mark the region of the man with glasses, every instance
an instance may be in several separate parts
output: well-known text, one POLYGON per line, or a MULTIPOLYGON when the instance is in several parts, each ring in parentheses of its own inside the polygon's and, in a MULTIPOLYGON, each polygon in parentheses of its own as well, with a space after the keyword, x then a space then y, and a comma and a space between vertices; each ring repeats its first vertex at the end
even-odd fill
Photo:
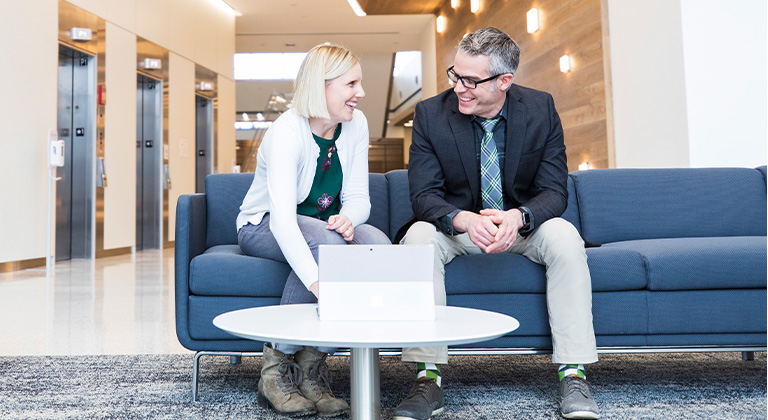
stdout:
MULTIPOLYGON (((507 35, 493 27, 472 32, 460 42, 454 63, 446 72, 454 88, 416 105, 408 174, 414 218, 399 230, 404 244, 433 244, 436 251, 434 272, 435 302, 445 306, 444 266, 458 255, 506 253, 521 254, 546 268, 546 295, 553 346, 553 362, 559 365, 559 398, 561 416, 573 419, 598 419, 599 412, 585 379, 584 364, 596 362, 597 356, 591 309, 591 282, 583 241, 575 228, 561 217, 567 205, 567 168, 562 126, 550 94, 512 84, 519 61, 519 46, 507 35)), ((405 399, 396 408, 395 419, 426 419, 443 411, 444 403, 439 364, 447 363, 447 347, 403 348, 403 361, 417 362, 417 377, 405 399)), ((527 281, 511 273, 499 272, 498 277, 510 281, 527 281)), ((488 279, 466 279, 480 282, 488 279)))

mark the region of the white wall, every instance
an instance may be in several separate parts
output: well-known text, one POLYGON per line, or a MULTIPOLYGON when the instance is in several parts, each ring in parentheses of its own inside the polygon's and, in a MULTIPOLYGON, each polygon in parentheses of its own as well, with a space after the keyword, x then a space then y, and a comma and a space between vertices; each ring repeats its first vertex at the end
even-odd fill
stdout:
POLYGON ((683 57, 682 32, 680 25, 680 0, 648 0, 642 1, 608 0, 615 137, 616 167, 686 167, 690 165, 689 156, 684 64, 683 57))
POLYGON ((690 162, 693 167, 741 166, 754 167, 766 164, 768 137, 766 122, 768 111, 766 103, 766 55, 767 49, 766 16, 767 10, 765 0, 681 0, 682 31, 684 50, 690 156, 690 162))
POLYGON ((173 241, 175 237, 176 207, 179 195, 195 193, 195 166, 196 160, 195 146, 195 94, 194 90, 195 76, 195 63, 173 53, 169 53, 169 79, 171 80, 169 88, 169 152, 171 157, 169 161, 170 173, 172 184, 168 194, 169 198, 169 240, 173 241))
POLYGON ((135 65, 137 53, 136 36, 120 27, 106 22, 106 64, 105 73, 108 96, 105 112, 105 163, 107 171, 108 184, 104 191, 104 250, 134 246, 136 237, 136 180, 137 98, 135 65))
POLYGON ((0 66, 0 80, 6 81, 3 90, 4 101, 0 101, 0 124, 3 128, 0 138, 0 182, 3 197, 0 204, 0 262, 44 258, 46 249, 46 222, 48 171, 46 159, 48 128, 57 128, 57 64, 58 60, 57 31, 57 0, 39 0, 33 3, 20 1, 2 2, 0 16, 0 56, 13 59, 0 66))
POLYGON ((766 163, 766 6, 765 0, 650 0, 642 1, 608 0, 611 66, 612 72, 616 167, 653 167, 758 166, 766 163))
POLYGON ((217 127, 218 139, 218 145, 215 156, 217 163, 217 170, 221 173, 228 173, 232 172, 232 168, 236 163, 236 134, 233 122, 236 111, 236 90, 234 81, 219 74, 217 82, 218 96, 218 123, 217 127))

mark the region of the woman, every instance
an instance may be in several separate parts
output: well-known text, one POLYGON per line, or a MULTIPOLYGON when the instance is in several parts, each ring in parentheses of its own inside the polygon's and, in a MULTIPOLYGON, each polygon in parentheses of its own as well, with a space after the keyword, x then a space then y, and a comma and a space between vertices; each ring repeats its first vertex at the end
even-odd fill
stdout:
MULTIPOLYGON (((254 180, 244 200, 237 220, 239 244, 246 255, 285 261, 292 267, 283 292, 281 304, 315 303, 318 295, 318 244, 391 244, 386 235, 372 226, 363 224, 369 216, 370 206, 368 191, 368 153, 369 137, 366 117, 354 107, 365 94, 361 84, 362 72, 358 59, 347 49, 336 45, 322 44, 311 49, 303 62, 296 79, 293 107, 278 118, 267 132, 258 152, 254 180)), ((258 386, 258 402, 291 417, 315 414, 325 417, 332 417, 350 412, 348 404, 331 393, 326 356, 335 352, 333 348, 316 348, 275 343, 264 345, 261 376, 258 386)))

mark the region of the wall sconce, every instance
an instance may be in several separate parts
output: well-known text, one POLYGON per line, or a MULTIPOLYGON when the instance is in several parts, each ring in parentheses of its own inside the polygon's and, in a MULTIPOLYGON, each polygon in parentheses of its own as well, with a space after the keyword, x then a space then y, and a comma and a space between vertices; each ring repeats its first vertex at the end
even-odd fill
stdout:
POLYGON ((589 170, 590 168, 590 166, 588 162, 582 162, 578 167, 579 170, 589 170))
POLYGON ((532 7, 527 13, 527 32, 532 33, 536 32, 539 28, 539 16, 538 9, 532 7))
POLYGON ((479 11, 480 7, 480 0, 470 0, 470 9, 472 13, 476 13, 479 11))
POLYGON ((436 22, 436 31, 439 33, 443 33, 446 27, 446 18, 442 15, 437 17, 436 22))
POLYGON ((571 69, 571 60, 569 56, 570 55, 563 55, 560 59, 560 71, 563 73, 568 73, 571 69))
POLYGON ((458 7, 458 0, 451 0, 451 6, 454 10, 455 9, 458 7))

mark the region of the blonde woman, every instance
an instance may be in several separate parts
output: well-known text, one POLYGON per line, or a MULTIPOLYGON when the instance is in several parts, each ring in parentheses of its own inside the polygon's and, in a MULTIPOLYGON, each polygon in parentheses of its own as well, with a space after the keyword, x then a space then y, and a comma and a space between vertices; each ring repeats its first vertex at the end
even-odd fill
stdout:
MULTIPOLYGON (((318 282, 317 252, 319 244, 390 244, 389 238, 376 228, 363 223, 369 218, 368 167, 369 134, 366 117, 355 107, 365 95, 362 85, 362 72, 358 58, 347 49, 336 45, 322 44, 311 49, 303 62, 296 79, 293 107, 278 118, 266 133, 258 153, 254 180, 243 202, 237 221, 239 244, 245 254, 287 262, 292 268, 283 292, 281 304, 315 303, 318 296, 318 282)), ((258 403, 290 417, 317 414, 327 418, 349 413, 349 406, 345 401, 334 396, 330 388, 330 376, 325 358, 337 350, 333 348, 319 348, 274 343, 265 345, 258 391, 258 403)))

